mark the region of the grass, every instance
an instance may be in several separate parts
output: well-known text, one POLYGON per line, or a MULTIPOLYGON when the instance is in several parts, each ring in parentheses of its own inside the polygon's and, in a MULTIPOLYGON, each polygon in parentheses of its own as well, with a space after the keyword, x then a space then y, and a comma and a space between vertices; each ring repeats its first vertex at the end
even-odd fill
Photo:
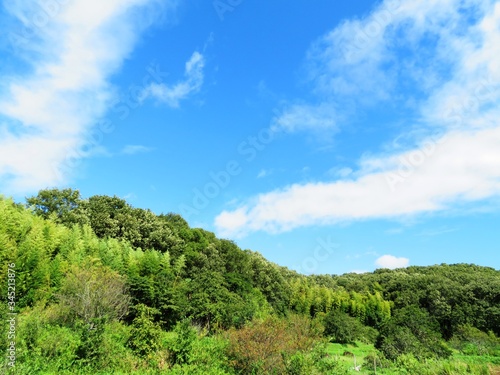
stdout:
POLYGON ((343 345, 345 344, 330 343, 328 346, 327 351, 330 356, 337 358, 346 362, 353 363, 355 359, 358 364, 363 362, 364 357, 370 353, 376 352, 374 346, 370 344, 358 343, 354 345, 349 344, 343 345), (353 354, 353 357, 349 356, 343 356, 344 352, 349 352, 353 354))
MULTIPOLYGON (((343 362, 348 364, 350 368, 352 368, 354 374, 354 367, 361 365, 361 371, 355 373, 362 374, 373 374, 373 371, 367 371, 363 370, 363 363, 364 359, 367 355, 376 351, 373 345, 358 342, 355 344, 344 344, 330 343, 327 348, 327 352, 330 356, 343 362), (353 354, 351 355, 344 355, 345 351, 353 354)), ((392 372, 378 372, 376 373, 385 374, 397 374, 392 372)))
MULTIPOLYGON (((448 375, 473 374, 483 374, 487 367, 490 375, 500 375, 500 357, 486 356, 469 356, 461 354, 457 352, 449 360, 435 361, 430 361, 422 366, 422 374, 444 374, 448 375)), ((364 358, 371 353, 377 352, 373 345, 358 342, 354 345, 347 345, 330 343, 327 348, 327 353, 332 357, 348 364, 351 369, 353 374, 359 374, 370 375, 374 374, 373 370, 369 370, 363 367, 364 358), (361 365, 361 369, 359 372, 354 370, 355 365, 361 365), (344 355, 345 351, 353 354, 351 355, 344 355)), ((384 375, 392 375, 413 374, 405 370, 394 367, 388 368, 377 368, 377 374, 384 375)))

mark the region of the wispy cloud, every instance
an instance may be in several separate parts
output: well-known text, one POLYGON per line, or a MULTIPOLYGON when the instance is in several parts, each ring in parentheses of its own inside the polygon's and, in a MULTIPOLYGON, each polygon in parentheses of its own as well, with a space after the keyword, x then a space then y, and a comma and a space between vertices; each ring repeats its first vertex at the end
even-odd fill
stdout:
POLYGON ((223 211, 214 221, 221 234, 241 236, 253 231, 282 232, 301 226, 333 223, 351 220, 396 217, 446 210, 465 202, 473 202, 500 195, 500 59, 500 2, 481 1, 438 0, 424 3, 386 1, 365 19, 344 22, 315 45, 309 57, 315 63, 311 71, 317 83, 317 90, 330 99, 340 94, 359 96, 362 106, 365 96, 374 103, 389 100, 405 104, 413 94, 419 96, 413 113, 418 120, 407 124, 412 134, 418 134, 413 143, 419 147, 389 150, 386 154, 360 158, 358 169, 348 179, 341 176, 338 181, 297 184, 254 197, 233 211, 223 211), (431 83, 423 78, 433 76, 431 83), (440 134, 429 138, 430 133, 440 134), (410 84, 411 90, 404 86, 410 84))
POLYGON ((326 172, 327 176, 336 177, 345 178, 349 176, 353 173, 353 170, 352 169, 348 167, 344 167, 340 168, 339 167, 336 167, 332 168, 326 172))
POLYGON ((451 233, 455 232, 459 230, 459 228, 454 228, 444 227, 440 227, 442 228, 438 228, 431 230, 427 230, 423 231, 418 235, 424 237, 429 237, 438 236, 444 234, 451 233))
POLYGON ((136 199, 137 197, 138 196, 134 193, 129 193, 125 195, 122 198, 127 201, 131 201, 136 199))
POLYGON ((327 132, 334 132, 337 130, 336 113, 334 106, 331 104, 323 103, 317 106, 298 104, 289 106, 278 116, 272 121, 271 130, 276 131, 280 131, 292 133, 300 131, 327 132))
POLYGON ((150 152, 153 150, 152 148, 141 145, 126 145, 121 151, 122 154, 130 155, 134 155, 140 153, 145 153, 150 152))
POLYGON ((194 52, 190 59, 186 62, 185 69, 185 79, 171 86, 163 83, 153 83, 146 87, 141 95, 141 99, 153 98, 171 107, 176 108, 179 106, 180 101, 185 99, 191 95, 200 91, 204 80, 204 73, 203 71, 205 63, 204 56, 198 52, 194 52))
MULTIPOLYGON (((83 144, 99 118, 105 114, 113 99, 113 91, 108 80, 111 74, 117 71, 132 49, 141 32, 154 18, 150 6, 159 5, 157 0, 112 0, 104 2, 95 0, 75 0, 70 2, 60 2, 58 10, 51 15, 43 27, 37 28, 30 38, 23 38, 23 43, 13 46, 17 55, 29 69, 22 69, 18 75, 3 76, 0 87, 0 186, 4 192, 20 194, 44 187, 64 184, 69 176, 62 168, 66 159, 73 154, 78 158, 85 154, 77 151, 83 144)), ((14 1, 6 7, 13 22, 8 24, 14 27, 19 25, 28 26, 33 14, 40 11, 39 2, 28 2, 14 1)))
POLYGON ((400 257, 396 257, 392 255, 384 255, 380 257, 375 261, 375 265, 380 267, 383 268, 393 269, 400 268, 404 268, 409 266, 410 262, 408 258, 400 257))
POLYGON ((257 178, 263 178, 271 175, 272 173, 273 175, 273 170, 267 169, 264 169, 260 170, 257 176, 257 178))

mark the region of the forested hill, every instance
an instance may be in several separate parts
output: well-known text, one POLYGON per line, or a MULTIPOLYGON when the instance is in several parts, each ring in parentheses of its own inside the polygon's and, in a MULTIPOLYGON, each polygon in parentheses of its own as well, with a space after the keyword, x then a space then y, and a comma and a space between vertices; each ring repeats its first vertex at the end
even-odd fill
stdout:
MULTIPOLYGON (((500 271, 491 268, 464 264, 416 267, 394 270, 381 269, 368 274, 323 275, 305 276, 270 262, 257 252, 242 250, 232 241, 217 238, 213 233, 190 226, 177 214, 155 214, 149 210, 134 208, 118 197, 98 196, 83 199, 77 190, 45 190, 21 204, 0 197, 0 241, 1 293, 3 302, 0 307, 1 320, 6 321, 8 302, 15 302, 15 310, 26 317, 21 345, 28 351, 35 346, 37 319, 41 319, 39 326, 64 326, 70 329, 114 321, 132 327, 143 318, 163 331, 172 330, 179 322, 187 320, 212 332, 242 327, 248 322, 270 316, 283 317, 296 314, 310 318, 324 318, 325 334, 336 336, 338 342, 356 340, 357 336, 372 339, 388 358, 396 358, 407 349, 417 355, 448 355, 440 340, 449 340, 470 331, 500 335, 500 271), (8 299, 7 279, 10 270, 15 273, 15 298, 8 299), (419 344, 408 348, 394 340, 402 335, 409 335, 419 344), (336 331, 339 325, 352 328, 347 332, 336 331), (429 332, 423 335, 422 326, 429 332)), ((138 353, 148 346, 132 335, 127 345, 138 353)), ((2 350, 7 347, 7 338, 3 334, 0 343, 2 350)), ((89 354, 80 348, 79 358, 89 354)))

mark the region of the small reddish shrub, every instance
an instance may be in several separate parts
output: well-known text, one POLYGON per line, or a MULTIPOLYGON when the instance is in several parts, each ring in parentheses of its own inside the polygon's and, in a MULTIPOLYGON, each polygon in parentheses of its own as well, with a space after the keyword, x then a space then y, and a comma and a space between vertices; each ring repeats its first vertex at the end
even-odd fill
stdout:
POLYGON ((229 330, 226 335, 229 342, 228 353, 232 367, 246 374, 256 373, 277 374, 285 373, 285 358, 295 353, 308 351, 321 339, 321 329, 306 317, 292 316, 286 320, 274 318, 268 318, 262 321, 255 321, 238 330, 234 329, 229 330))

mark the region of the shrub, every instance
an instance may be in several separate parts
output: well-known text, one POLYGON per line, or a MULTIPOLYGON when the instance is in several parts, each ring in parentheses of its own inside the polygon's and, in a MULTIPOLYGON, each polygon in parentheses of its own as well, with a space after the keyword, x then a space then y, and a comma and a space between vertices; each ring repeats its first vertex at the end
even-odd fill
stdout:
POLYGON ((170 350, 173 355, 173 359, 174 363, 179 364, 184 364, 190 362, 191 353, 193 345, 197 338, 197 334, 195 329, 191 325, 189 320, 185 319, 177 324, 174 330, 176 337, 173 341, 171 345, 170 350))
POLYGON ((401 369, 406 370, 409 374, 416 375, 421 373, 422 369, 422 367, 419 361, 411 354, 402 354, 397 358, 396 362, 396 366, 400 368, 401 369))
POLYGON ((312 373, 312 361, 308 358, 302 353, 298 352, 290 356, 283 355, 285 370, 286 375, 303 375, 312 373))
POLYGON ((450 342, 453 347, 466 355, 497 355, 500 347, 500 341, 492 332, 488 333, 483 332, 476 328, 468 325, 457 327, 457 331, 456 333, 450 342))
POLYGON ((268 318, 262 321, 255 321, 239 330, 231 329, 225 334, 229 342, 228 353, 231 365, 237 370, 245 374, 256 373, 285 373, 288 366, 296 370, 305 364, 300 357, 293 357, 300 351, 310 351, 320 338, 319 329, 306 317, 293 316, 286 320, 280 320, 276 318, 268 318))
POLYGON ((83 268, 73 266, 64 281, 59 295, 58 296, 63 306, 69 309, 74 316, 85 321, 87 324, 96 319, 106 318, 110 320, 123 318, 128 312, 130 298, 129 298, 124 278, 114 271, 106 267, 95 266, 83 268))
POLYGON ((105 318, 94 318, 88 324, 81 322, 77 322, 77 328, 80 332, 80 343, 76 351, 77 358, 84 364, 88 364, 99 368, 100 361, 103 356, 103 343, 105 327, 106 322, 105 318))
POLYGON ((207 336, 200 339, 195 340, 191 348, 190 357, 190 362, 200 366, 209 367, 213 367, 228 368, 227 348, 229 344, 228 341, 219 336, 207 336))
POLYGON ((153 322, 153 317, 158 311, 143 304, 140 304, 135 306, 136 316, 132 323, 132 326, 128 342, 128 346, 141 356, 145 356, 158 350, 160 346, 160 342, 161 330, 159 326, 153 322))

